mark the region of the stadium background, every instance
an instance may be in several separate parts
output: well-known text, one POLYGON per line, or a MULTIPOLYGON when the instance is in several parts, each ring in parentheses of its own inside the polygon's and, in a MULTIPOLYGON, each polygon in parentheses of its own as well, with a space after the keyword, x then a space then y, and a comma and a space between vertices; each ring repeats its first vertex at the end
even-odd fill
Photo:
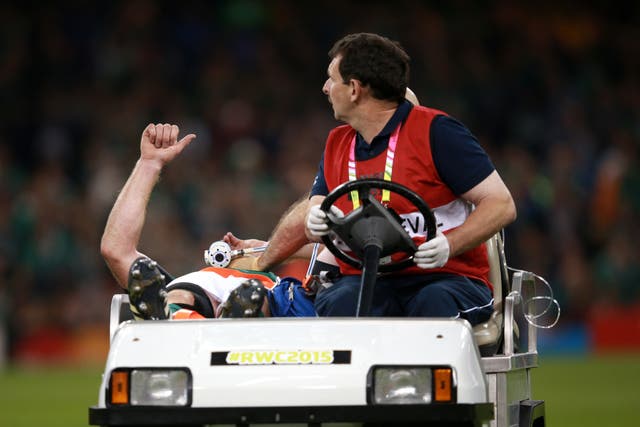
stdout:
POLYGON ((400 41, 412 58, 411 86, 425 105, 443 109, 466 124, 489 153, 516 199, 519 217, 506 231, 508 264, 539 273, 549 280, 564 312, 557 328, 541 334, 541 353, 582 358, 622 352, 633 355, 607 366, 629 366, 637 382, 640 371, 635 355, 640 348, 640 170, 640 6, 633 2, 603 2, 577 7, 571 2, 537 2, 531 6, 509 1, 389 2, 304 2, 259 0, 158 2, 140 1, 34 3, 5 1, 0 7, 0 363, 2 383, 30 385, 11 376, 28 366, 98 366, 103 363, 107 345, 107 308, 112 293, 119 291, 99 255, 99 239, 111 205, 136 160, 141 129, 150 121, 178 123, 183 132, 196 132, 199 138, 166 171, 152 198, 141 248, 175 274, 201 266, 202 250, 229 230, 239 236, 266 239, 285 209, 310 188, 328 130, 336 124, 321 88, 326 76, 327 52, 336 39, 350 32, 373 31, 400 41))

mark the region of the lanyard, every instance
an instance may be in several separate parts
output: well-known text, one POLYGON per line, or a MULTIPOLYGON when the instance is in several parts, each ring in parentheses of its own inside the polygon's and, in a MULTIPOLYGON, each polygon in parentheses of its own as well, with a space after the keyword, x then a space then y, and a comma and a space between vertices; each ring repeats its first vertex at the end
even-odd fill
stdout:
MULTIPOLYGON (((400 123, 390 137, 387 150, 384 172, 384 181, 391 181, 392 171, 394 158, 401 125, 400 123)), ((356 139, 357 133, 353 138, 351 143, 348 166, 348 171, 349 181, 353 181, 357 179, 356 170, 355 151, 356 139)), ((354 210, 360 206, 359 195, 355 190, 350 192, 354 210)), ((390 191, 383 188, 382 199, 382 203, 387 204, 390 200, 390 191)))

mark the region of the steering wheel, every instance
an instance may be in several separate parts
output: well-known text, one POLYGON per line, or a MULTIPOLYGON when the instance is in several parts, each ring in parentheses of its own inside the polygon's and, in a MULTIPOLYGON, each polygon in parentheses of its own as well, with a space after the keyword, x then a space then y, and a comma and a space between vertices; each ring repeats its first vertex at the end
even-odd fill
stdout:
POLYGON ((380 264, 379 272, 388 272, 400 270, 414 265, 412 259, 417 248, 415 243, 402 226, 402 219, 396 212, 383 206, 371 193, 372 189, 387 190, 404 198, 421 213, 425 222, 424 226, 427 232, 427 241, 436 236, 436 223, 435 218, 431 210, 424 200, 413 191, 404 186, 394 182, 377 179, 361 179, 347 182, 335 188, 323 201, 320 207, 327 215, 330 229, 347 245, 356 256, 350 255, 337 246, 331 238, 329 234, 322 236, 323 242, 330 252, 339 259, 350 265, 359 269, 363 268, 364 249, 369 245, 379 246, 381 259, 390 255, 401 253, 406 253, 405 257, 380 264), (357 191, 361 206, 343 217, 337 217, 331 213, 330 209, 339 198, 353 191, 357 191))

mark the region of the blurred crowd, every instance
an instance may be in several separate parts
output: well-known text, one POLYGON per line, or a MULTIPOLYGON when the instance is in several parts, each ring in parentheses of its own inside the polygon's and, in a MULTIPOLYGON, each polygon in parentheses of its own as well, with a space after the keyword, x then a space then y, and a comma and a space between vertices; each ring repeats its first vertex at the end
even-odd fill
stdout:
POLYGON ((229 230, 241 237, 266 239, 287 207, 310 189, 327 133, 336 123, 321 88, 326 78, 327 52, 335 40, 350 32, 373 31, 399 41, 412 57, 411 86, 423 104, 446 111, 468 126, 488 152, 517 201, 519 219, 505 231, 508 264, 539 273, 550 282, 566 319, 581 320, 600 304, 637 304, 640 299, 640 153, 640 6, 631 2, 602 3, 597 7, 558 2, 525 6, 509 1, 481 2, 336 1, 310 2, 241 0, 165 2, 135 1, 1 4, 0 16, 0 316, 11 356, 25 359, 39 351, 66 356, 70 336, 93 336, 91 330, 107 330, 109 297, 119 290, 99 255, 99 241, 109 210, 137 158, 141 132, 148 122, 170 122, 199 137, 166 171, 151 200, 140 249, 177 274, 201 267, 203 250, 229 230))

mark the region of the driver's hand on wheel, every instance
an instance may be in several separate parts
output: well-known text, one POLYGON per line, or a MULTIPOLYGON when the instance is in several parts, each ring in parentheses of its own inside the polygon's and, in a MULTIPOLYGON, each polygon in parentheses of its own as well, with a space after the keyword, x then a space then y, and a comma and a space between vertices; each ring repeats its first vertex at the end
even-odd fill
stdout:
MULTIPOLYGON (((323 236, 329 233, 328 215, 320 208, 320 205, 315 205, 310 208, 309 213, 307 217, 306 226, 310 235, 317 237, 323 236)), ((331 206, 330 208, 331 214, 337 217, 343 217, 344 213, 336 206, 331 206)))
POLYGON ((414 263, 419 267, 425 269, 443 267, 449 259, 450 251, 449 243, 447 237, 441 232, 439 230, 434 238, 421 244, 415 253, 413 259, 414 263))

